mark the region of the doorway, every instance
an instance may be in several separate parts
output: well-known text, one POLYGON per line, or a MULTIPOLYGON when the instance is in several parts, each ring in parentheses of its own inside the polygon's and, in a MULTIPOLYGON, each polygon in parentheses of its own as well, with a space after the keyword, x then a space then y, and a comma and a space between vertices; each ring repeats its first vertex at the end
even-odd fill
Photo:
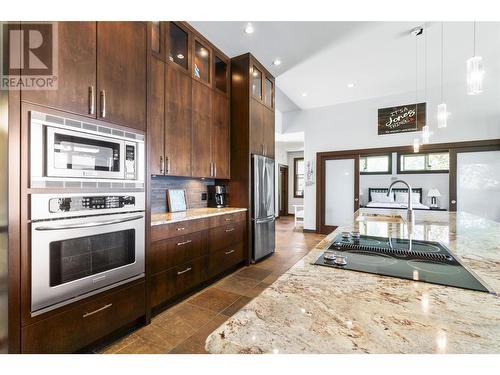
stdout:
POLYGON ((278 216, 280 217, 288 215, 288 166, 280 164, 279 163, 278 186, 278 216))

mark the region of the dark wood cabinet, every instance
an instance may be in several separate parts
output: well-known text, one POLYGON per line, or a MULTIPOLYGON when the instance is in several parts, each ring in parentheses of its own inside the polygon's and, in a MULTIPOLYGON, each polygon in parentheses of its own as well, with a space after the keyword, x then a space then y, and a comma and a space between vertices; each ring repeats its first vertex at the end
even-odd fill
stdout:
POLYGON ((229 110, 229 101, 226 95, 214 92, 213 97, 213 112, 211 136, 212 160, 214 167, 214 177, 222 179, 230 179, 230 133, 229 110))
POLYGON ((265 106, 262 110, 263 114, 262 115, 263 138, 264 150, 264 156, 274 159, 275 155, 275 112, 265 106))
POLYGON ((264 155, 264 114, 265 107, 261 103, 256 100, 252 98, 250 105, 250 123, 249 134, 250 152, 251 154, 264 155))
POLYGON ((163 305, 188 293, 209 279, 218 275, 243 262, 245 258, 243 249, 246 227, 246 211, 216 216, 210 218, 184 221, 152 227, 152 243, 148 254, 151 267, 151 279, 150 302, 152 307, 163 305))
POLYGON ((164 174, 165 166, 165 146, 164 142, 165 122, 165 63, 157 58, 152 58, 150 72, 151 80, 149 89, 148 104, 150 117, 148 123, 148 129, 149 165, 151 174, 160 175, 164 174))
POLYGON ((96 117, 96 32, 96 22, 58 22, 58 54, 57 89, 40 91, 36 90, 22 90, 21 94, 22 100, 56 109, 94 118, 96 117))
POLYGON ((211 147, 211 141, 212 103, 212 92, 211 88, 197 81, 193 81, 192 84, 192 169, 192 175, 198 177, 214 177, 214 168, 212 160, 211 147))
POLYGON ((165 144, 164 160, 165 168, 164 173, 167 175, 188 176, 192 176, 191 167, 191 152, 192 148, 191 143, 192 128, 191 124, 192 118, 192 81, 189 76, 178 69, 175 69, 167 65, 166 87, 165 120, 164 144, 165 144))
POLYGON ((97 65, 98 101, 97 110, 98 118, 121 125, 141 130, 146 130, 146 71, 147 59, 146 36, 146 24, 142 22, 97 22, 97 65))
POLYGON ((145 315, 145 282, 141 281, 123 287, 119 287, 112 291, 105 292, 101 295, 89 298, 82 302, 76 302, 73 307, 61 313, 22 328, 22 353, 71 353, 91 344, 125 325, 145 315))

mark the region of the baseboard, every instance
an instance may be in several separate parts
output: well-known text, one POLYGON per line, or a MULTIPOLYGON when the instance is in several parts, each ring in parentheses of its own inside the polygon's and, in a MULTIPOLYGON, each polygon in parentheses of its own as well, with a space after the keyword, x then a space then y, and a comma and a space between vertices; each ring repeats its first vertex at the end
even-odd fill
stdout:
POLYGON ((316 229, 303 229, 303 232, 306 233, 317 233, 316 229))

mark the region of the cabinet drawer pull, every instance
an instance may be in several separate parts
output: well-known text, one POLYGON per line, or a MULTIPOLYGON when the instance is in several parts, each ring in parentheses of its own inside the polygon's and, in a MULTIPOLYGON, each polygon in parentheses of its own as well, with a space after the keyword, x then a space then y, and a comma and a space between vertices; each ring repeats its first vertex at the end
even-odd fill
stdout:
POLYGON ((230 229, 226 229, 225 232, 231 232, 235 230, 235 228, 228 228, 230 229))
POLYGON ((191 267, 187 267, 186 269, 182 271, 178 271, 177 274, 178 275, 179 275, 183 274, 192 270, 192 269, 191 267))
POLYGON ((95 314, 111 307, 112 305, 112 303, 110 303, 94 311, 83 314, 82 318, 86 318, 95 314))
POLYGON ((218 176, 217 175, 217 165, 214 161, 213 165, 214 163, 214 177, 218 176))
POLYGON ((165 173, 168 174, 169 174, 171 169, 170 168, 170 159, 169 157, 165 157, 166 163, 166 169, 165 173))
POLYGON ((175 229, 178 231, 186 230, 185 229, 185 227, 179 227, 175 229))
POLYGON ((228 255, 235 252, 234 248, 233 250, 231 250, 224 253, 227 255, 228 255))
POLYGON ((177 246, 180 246, 188 244, 192 242, 192 240, 188 240, 181 242, 177 243, 177 246))
POLYGON ((102 90, 100 93, 100 116, 101 118, 105 118, 106 116, 106 94, 105 90, 102 90))
POLYGON ((88 91, 89 98, 88 96, 89 104, 89 114, 93 115, 95 111, 95 95, 94 86, 92 85, 90 86, 89 87, 89 93, 88 91))
POLYGON ((164 172, 165 163, 164 162, 163 156, 160 156, 160 174, 163 174, 164 172))
POLYGON ((226 222, 231 221, 232 221, 232 218, 225 218, 225 220, 226 222))

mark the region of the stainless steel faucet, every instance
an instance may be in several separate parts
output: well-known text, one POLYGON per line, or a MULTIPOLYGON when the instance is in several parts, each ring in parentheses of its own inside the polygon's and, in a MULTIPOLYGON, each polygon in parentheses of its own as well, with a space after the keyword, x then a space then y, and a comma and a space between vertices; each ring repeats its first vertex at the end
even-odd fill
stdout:
POLYGON ((398 183, 402 183, 406 185, 408 190, 408 195, 407 214, 407 224, 409 225, 413 225, 415 221, 414 216, 412 204, 412 189, 410 185, 406 182, 403 180, 397 180, 393 182, 392 182, 388 190, 387 196, 389 197, 392 192, 393 186, 398 183))

